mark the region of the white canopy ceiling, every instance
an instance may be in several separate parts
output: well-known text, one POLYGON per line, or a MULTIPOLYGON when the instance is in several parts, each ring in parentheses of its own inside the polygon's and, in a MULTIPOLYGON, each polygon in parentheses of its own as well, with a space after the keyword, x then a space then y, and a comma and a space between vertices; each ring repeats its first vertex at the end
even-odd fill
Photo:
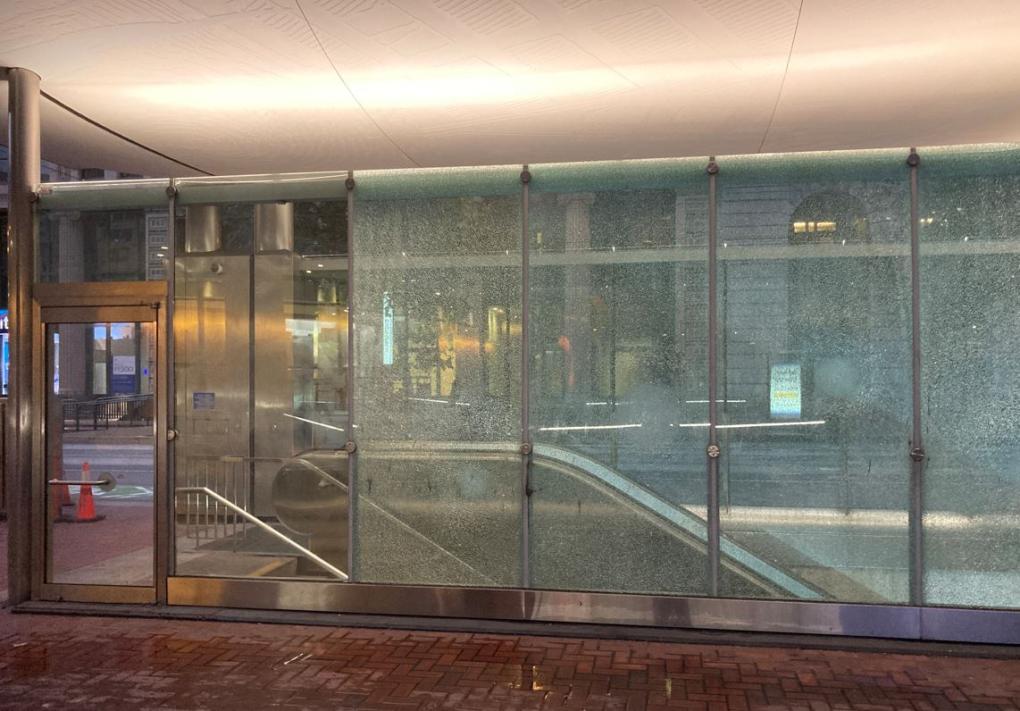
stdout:
MULTIPOLYGON (((306 170, 535 162, 1010 141, 1020 138, 1020 2, 1002 0, 508 0, 0 0, 0 65, 26 67, 40 74, 45 92, 93 120, 186 164, 217 174, 306 170)), ((44 108, 44 157, 67 165, 104 167, 156 175, 182 175, 194 172, 131 145, 48 103, 44 108)))

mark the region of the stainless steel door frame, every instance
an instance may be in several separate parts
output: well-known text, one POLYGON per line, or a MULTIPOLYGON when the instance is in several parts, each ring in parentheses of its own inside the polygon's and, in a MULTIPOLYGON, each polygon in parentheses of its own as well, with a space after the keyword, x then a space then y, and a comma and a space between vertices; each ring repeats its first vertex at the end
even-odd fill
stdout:
POLYGON ((31 424, 33 443, 31 580, 33 599, 125 603, 153 603, 166 600, 169 539, 167 452, 167 359, 166 282, 122 282, 83 284, 38 284, 34 287, 32 340, 33 356, 31 424), (90 323, 103 322, 142 322, 154 324, 156 344, 156 380, 153 424, 154 452, 153 531, 153 585, 148 587, 46 583, 48 552, 46 472, 46 406, 48 361, 47 357, 46 328, 48 323, 90 323))

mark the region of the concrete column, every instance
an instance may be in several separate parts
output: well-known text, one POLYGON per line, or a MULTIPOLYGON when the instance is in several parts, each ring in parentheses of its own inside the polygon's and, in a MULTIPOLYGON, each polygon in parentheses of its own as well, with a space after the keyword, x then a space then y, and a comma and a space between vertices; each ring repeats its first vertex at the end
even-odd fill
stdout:
POLYGON ((5 469, 8 517, 8 598, 11 605, 27 600, 31 593, 32 542, 31 538, 32 482, 32 323, 31 302, 34 261, 33 196, 40 181, 40 77, 34 73, 20 68, 8 69, 9 101, 9 129, 8 144, 10 152, 8 250, 11 376, 6 439, 6 456, 5 469))

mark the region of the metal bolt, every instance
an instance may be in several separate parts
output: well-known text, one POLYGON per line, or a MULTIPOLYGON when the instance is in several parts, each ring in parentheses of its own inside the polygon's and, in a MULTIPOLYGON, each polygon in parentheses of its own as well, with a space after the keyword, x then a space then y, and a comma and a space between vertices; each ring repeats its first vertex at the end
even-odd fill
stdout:
POLYGON ((520 177, 521 182, 525 184, 529 183, 531 179, 531 174, 529 170, 526 169, 521 172, 520 177))
POLYGON ((910 456, 913 461, 917 462, 921 462, 926 458, 926 454, 922 447, 915 447, 910 450, 910 456))
POLYGON ((356 184, 354 177, 348 177, 345 182, 346 190, 350 191, 354 190, 356 184))
POLYGON ((911 148, 910 152, 908 156, 907 161, 908 166, 913 167, 917 167, 920 163, 920 157, 915 148, 911 148))
POLYGON ((172 199, 176 197, 178 193, 177 188, 171 185, 167 187, 165 192, 168 199, 172 199))
POLYGON ((357 449, 357 444, 353 441, 347 441, 345 444, 343 449, 349 454, 353 454, 357 449))
POLYGON ((520 445, 519 451, 521 455, 527 456, 531 454, 533 450, 531 443, 525 442, 520 445))
POLYGON ((720 447, 716 444, 711 444, 707 447, 706 452, 709 458, 715 459, 719 457, 721 453, 720 447))
POLYGON ((715 175, 719 173, 719 166, 713 158, 707 165, 706 170, 707 174, 711 175, 715 175))

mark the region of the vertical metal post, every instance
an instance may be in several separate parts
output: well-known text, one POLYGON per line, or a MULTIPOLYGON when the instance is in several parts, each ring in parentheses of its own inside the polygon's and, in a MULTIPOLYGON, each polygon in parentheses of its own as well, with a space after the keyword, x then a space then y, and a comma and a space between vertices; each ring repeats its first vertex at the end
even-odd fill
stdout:
POLYGON ((13 605, 28 599, 31 594, 32 564, 32 509, 42 510, 41 506, 33 506, 32 495, 32 423, 33 419, 32 306, 32 284, 34 276, 34 249, 33 200, 40 178, 40 77, 23 68, 10 68, 7 73, 9 92, 9 204, 8 237, 10 364, 9 402, 7 412, 5 473, 8 517, 8 602, 13 605))
MULTIPOLYGON (((255 280, 257 252, 256 234, 253 228, 250 237, 249 268, 248 281, 248 351, 247 357, 248 371, 248 446, 249 492, 248 509, 257 515, 255 498, 257 489, 257 479, 258 465, 256 461, 256 416, 257 412, 256 401, 257 394, 256 375, 256 291, 255 280)), ((204 496, 205 501, 209 502, 211 497, 204 496)), ((205 484, 208 486, 208 475, 205 484)))
POLYGON ((347 476, 348 496, 347 567, 348 581, 356 581, 355 546, 357 527, 356 491, 357 487, 356 466, 356 441, 354 435, 354 340, 355 336, 354 323, 354 191, 356 184, 353 172, 349 170, 346 182, 346 239, 347 261, 346 297, 347 319, 347 342, 345 383, 347 416, 345 428, 347 443, 347 476))
MULTIPOLYGON (((166 394, 165 410, 167 432, 162 435, 166 437, 165 473, 163 489, 157 493, 163 497, 161 507, 164 512, 164 530, 160 532, 165 542, 165 563, 161 572, 165 576, 173 575, 175 568, 176 514, 175 479, 176 407, 174 334, 176 255, 176 181, 172 179, 167 189, 168 203, 167 244, 167 293, 165 309, 165 334, 157 333, 157 344, 161 335, 165 340, 165 372, 166 394)), ((159 584, 165 601, 166 582, 164 577, 159 584)))
POLYGON ((530 471, 532 447, 529 429, 530 388, 529 359, 530 346, 529 335, 529 241, 529 185, 531 177, 528 165, 523 165, 520 177, 522 186, 521 199, 522 218, 521 259, 522 266, 521 289, 521 370, 520 374, 521 400, 521 511, 521 587, 530 587, 530 471))
POLYGON ((708 547, 707 566, 708 592, 710 596, 719 596, 720 524, 719 497, 719 461, 720 451, 717 432, 718 417, 717 396, 717 237, 717 175, 720 169, 712 156, 706 169, 708 176, 708 323, 708 372, 709 440, 707 448, 707 496, 706 507, 708 547))
POLYGON ((922 437, 921 414, 921 341, 919 264, 920 255, 919 234, 919 208, 918 167, 921 159, 915 149, 911 148, 907 161, 910 171, 910 247, 912 355, 912 430, 910 455, 911 461, 909 514, 910 564, 909 581, 911 605, 923 605, 923 483, 922 478, 925 455, 922 437))

